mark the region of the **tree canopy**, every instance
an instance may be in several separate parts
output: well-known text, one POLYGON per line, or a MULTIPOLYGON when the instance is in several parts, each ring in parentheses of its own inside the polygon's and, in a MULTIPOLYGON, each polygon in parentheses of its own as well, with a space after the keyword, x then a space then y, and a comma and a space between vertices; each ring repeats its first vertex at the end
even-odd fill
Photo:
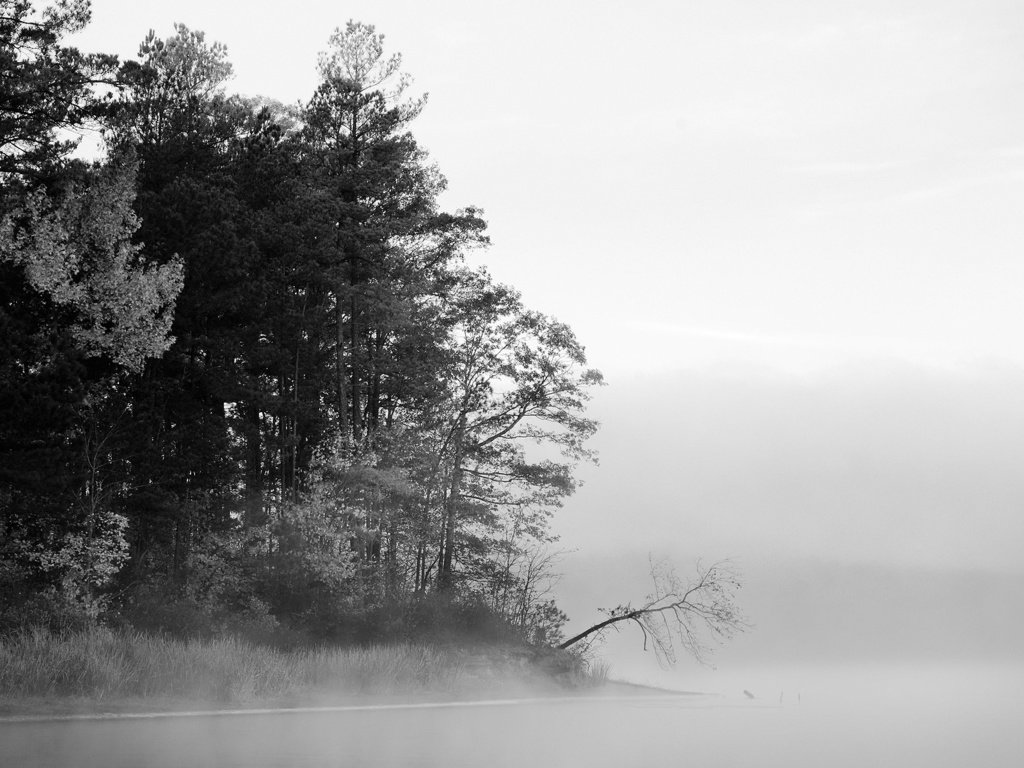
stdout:
POLYGON ((79 53, 63 40, 89 20, 88 2, 61 0, 38 11, 29 0, 0 0, 0 201, 0 607, 0 622, 41 614, 73 621, 116 615, 144 626, 186 632, 256 625, 340 640, 410 635, 455 622, 482 630, 495 621, 553 640, 563 617, 545 597, 547 519, 575 488, 574 467, 594 458, 586 443, 598 425, 584 415, 591 389, 602 382, 569 326, 525 306, 519 293, 465 262, 467 252, 487 246, 486 225, 479 208, 441 209, 445 180, 411 131, 427 97, 409 97, 412 81, 373 26, 352 21, 332 33, 318 63, 319 84, 306 102, 293 107, 227 93, 231 67, 226 47, 179 23, 167 38, 149 31, 133 60, 79 53), (106 154, 89 162, 72 158, 76 131, 87 125, 102 132, 106 154))

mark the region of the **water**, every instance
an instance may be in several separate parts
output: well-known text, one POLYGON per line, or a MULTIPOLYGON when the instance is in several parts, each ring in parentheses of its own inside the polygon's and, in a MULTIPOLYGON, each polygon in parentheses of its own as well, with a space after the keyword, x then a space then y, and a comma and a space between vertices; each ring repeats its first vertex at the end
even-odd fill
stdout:
POLYGON ((1020 665, 868 666, 737 671, 726 695, 622 698, 456 707, 396 709, 201 718, 4 724, 0 726, 0 766, 140 767, 201 766, 297 768, 304 766, 588 766, 746 766, 800 768, 886 766, 1017 768, 1024 764, 1024 698, 1020 665), (756 693, 756 700, 731 690, 733 681, 756 693), (777 690, 784 680, 790 689, 777 690))

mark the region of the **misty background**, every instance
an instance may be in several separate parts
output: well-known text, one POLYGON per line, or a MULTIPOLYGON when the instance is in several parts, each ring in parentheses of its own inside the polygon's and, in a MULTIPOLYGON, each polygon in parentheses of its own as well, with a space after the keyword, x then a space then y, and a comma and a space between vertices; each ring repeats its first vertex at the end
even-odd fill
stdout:
MULTIPOLYGON (((599 392, 592 411, 606 425, 597 438, 602 465, 583 474, 586 482, 556 523, 569 552, 559 592, 575 626, 596 617, 595 610, 647 593, 647 556, 669 557, 684 574, 694 560, 731 558, 745 577, 740 599, 755 627, 717 653, 717 666, 806 662, 1021 660, 1024 626, 1019 609, 1024 586, 1018 551, 1024 529, 1019 510, 1024 484, 1017 467, 1024 443, 1024 375, 1012 367, 993 364, 955 371, 890 362, 852 365, 812 374, 787 374, 753 366, 635 377, 599 392)), ((625 630, 608 651, 614 666, 653 680, 660 672, 655 662, 629 657, 642 646, 642 637, 625 630)))

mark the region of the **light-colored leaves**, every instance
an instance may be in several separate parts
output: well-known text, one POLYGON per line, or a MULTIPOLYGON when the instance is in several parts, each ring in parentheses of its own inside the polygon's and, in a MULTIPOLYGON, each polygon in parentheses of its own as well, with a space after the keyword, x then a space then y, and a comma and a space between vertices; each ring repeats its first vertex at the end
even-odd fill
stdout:
POLYGON ((27 195, 22 206, 0 218, 0 259, 21 266, 30 286, 70 314, 70 334, 88 356, 106 356, 129 370, 139 370, 147 358, 160 356, 173 343, 170 334, 174 302, 183 284, 183 267, 178 259, 163 265, 148 263, 142 255, 142 246, 131 241, 140 224, 131 206, 134 198, 134 169, 129 165, 113 165, 100 171, 90 188, 72 191, 58 204, 40 190, 27 195))

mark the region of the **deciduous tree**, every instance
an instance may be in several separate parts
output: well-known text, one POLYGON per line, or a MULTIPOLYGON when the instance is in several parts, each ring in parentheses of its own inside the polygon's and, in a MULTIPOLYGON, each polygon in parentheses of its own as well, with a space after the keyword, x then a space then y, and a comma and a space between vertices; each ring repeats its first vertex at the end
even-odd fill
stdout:
POLYGON ((488 517, 530 504, 551 510, 576 488, 571 473, 577 461, 595 458, 585 444, 598 425, 582 414, 591 387, 602 383, 601 373, 587 368, 584 350, 569 327, 547 316, 525 309, 517 291, 492 283, 485 272, 468 273, 450 299, 457 315, 450 334, 444 396, 437 402, 434 416, 438 438, 438 476, 442 481, 442 517, 438 563, 438 583, 443 589, 451 585, 459 540, 474 521, 486 523, 488 517), (529 459, 523 445, 528 442, 555 447, 563 460, 529 459))

